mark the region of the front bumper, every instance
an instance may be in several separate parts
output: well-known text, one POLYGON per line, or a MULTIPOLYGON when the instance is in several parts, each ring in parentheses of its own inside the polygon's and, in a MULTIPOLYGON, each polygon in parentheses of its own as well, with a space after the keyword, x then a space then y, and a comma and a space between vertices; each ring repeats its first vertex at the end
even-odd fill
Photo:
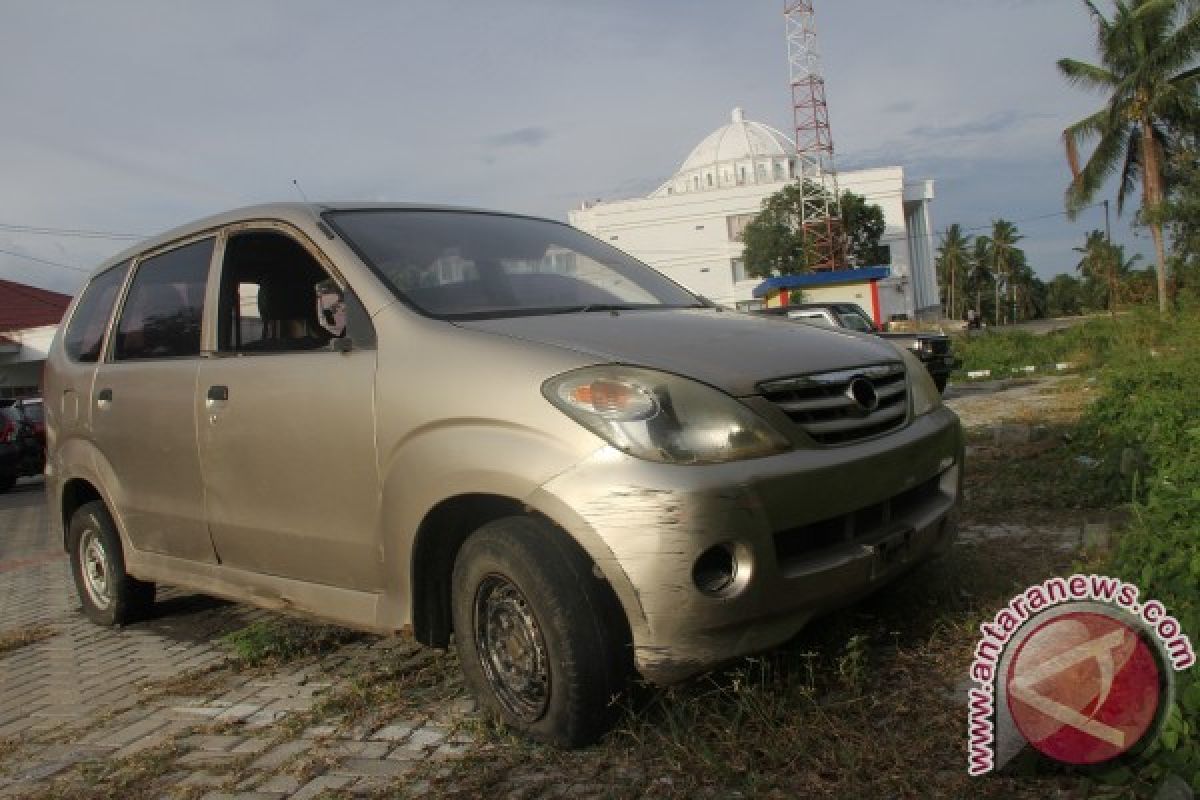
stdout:
POLYGON ((953 540, 962 475, 963 441, 958 418, 944 407, 886 436, 844 447, 801 450, 749 461, 703 466, 663 465, 637 460, 608 448, 544 485, 530 503, 560 511, 552 515, 582 542, 603 542, 588 549, 618 593, 630 622, 637 668, 646 679, 667 685, 736 657, 766 649, 789 639, 814 616, 865 595, 953 540), (714 596, 700 592, 692 575, 697 558, 714 545, 725 545, 737 555, 737 576, 730 587, 714 596))

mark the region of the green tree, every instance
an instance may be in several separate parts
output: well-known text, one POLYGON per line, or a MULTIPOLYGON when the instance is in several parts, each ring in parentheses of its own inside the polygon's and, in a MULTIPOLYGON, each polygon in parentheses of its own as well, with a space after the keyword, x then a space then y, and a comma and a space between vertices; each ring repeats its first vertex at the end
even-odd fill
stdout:
POLYGON ((1063 273, 1055 276, 1048 284, 1046 289, 1047 313, 1050 317, 1073 316, 1080 315, 1082 311, 1082 286, 1080 280, 1074 276, 1063 273))
POLYGON ((1059 70, 1073 85, 1107 95, 1106 107, 1065 129, 1063 137, 1073 179, 1066 193, 1066 208, 1073 213, 1090 203, 1112 173, 1120 169, 1118 213, 1138 177, 1142 180, 1142 218, 1149 224, 1155 247, 1160 312, 1165 313, 1169 305, 1161 207, 1166 196, 1164 173, 1171 133, 1197 120, 1197 88, 1200 83, 1200 67, 1194 66, 1200 51, 1200 17, 1195 0, 1114 0, 1115 9, 1111 19, 1099 11, 1092 0, 1083 0, 1096 25, 1100 66, 1067 58, 1058 61, 1059 70), (1086 163, 1080 168, 1079 147, 1094 138, 1097 143, 1086 163))
POLYGON ((875 204, 868 204, 865 197, 846 190, 841 197, 841 217, 843 228, 847 241, 850 265, 856 267, 863 267, 890 264, 890 252, 888 247, 880 244, 885 230, 885 222, 882 208, 875 204))
POLYGON ((800 184, 791 184, 763 200, 761 212, 744 229, 741 235, 744 246, 743 258, 748 275, 763 278, 776 274, 793 274, 805 272, 810 261, 806 254, 805 238, 800 228, 802 194, 800 184))
MULTIPOLYGON (((776 274, 797 274, 808 272, 812 261, 800 224, 802 195, 800 185, 794 182, 763 200, 761 212, 744 228, 741 238, 744 244, 743 260, 748 274, 757 277, 766 277, 776 274)), ((875 265, 887 260, 887 249, 880 244, 885 227, 882 209, 850 191, 842 194, 842 226, 851 262, 855 266, 875 265)))
POLYGON ((983 235, 974 238, 968 277, 968 290, 975 295, 975 310, 980 322, 986 318, 984 305, 982 299, 983 289, 996 281, 991 269, 992 259, 992 242, 990 237, 983 235))
POLYGON ((936 262, 940 285, 944 293, 944 306, 947 317, 951 319, 961 319, 965 313, 965 303, 963 299, 971 259, 970 246, 971 237, 963 234, 960 224, 953 224, 944 232, 939 246, 936 262))
POLYGON ((990 252, 992 260, 991 269, 996 296, 995 316, 996 324, 1000 325, 1003 314, 1002 286, 1008 290, 1010 295, 1010 311, 1015 314, 1015 284, 1011 279, 1014 268, 1018 263, 1023 263, 1024 255, 1015 245, 1025 237, 1017 233, 1016 225, 1008 220, 998 219, 993 221, 990 252))
POLYGON ((1167 169, 1167 183, 1171 190, 1164 208, 1163 218, 1172 246, 1172 256, 1168 260, 1168 272, 1175 280, 1177 288, 1194 293, 1200 292, 1200 134, 1190 134, 1179 138, 1169 161, 1167 169))
POLYGON ((1140 256, 1136 255, 1127 260, 1124 254, 1124 247, 1112 244, 1100 230, 1093 230, 1087 234, 1083 246, 1073 249, 1082 256, 1076 267, 1083 278, 1098 306, 1105 308, 1115 315, 1115 309, 1121 301, 1121 286, 1140 256))

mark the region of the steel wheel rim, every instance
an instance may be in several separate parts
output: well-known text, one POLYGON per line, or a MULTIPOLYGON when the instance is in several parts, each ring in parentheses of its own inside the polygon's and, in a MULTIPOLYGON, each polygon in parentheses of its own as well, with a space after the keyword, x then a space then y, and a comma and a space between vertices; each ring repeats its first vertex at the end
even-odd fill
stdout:
POLYGON ((80 565, 84 586, 91 601, 98 609, 107 609, 112 602, 111 591, 111 571, 105 547, 97 532, 90 528, 83 532, 80 542, 80 565))
POLYGON ((504 709, 524 722, 534 722, 543 716, 548 706, 550 691, 549 661, 540 627, 527 600, 514 583, 502 576, 493 574, 486 577, 477 589, 474 607, 475 643, 485 675, 504 709))

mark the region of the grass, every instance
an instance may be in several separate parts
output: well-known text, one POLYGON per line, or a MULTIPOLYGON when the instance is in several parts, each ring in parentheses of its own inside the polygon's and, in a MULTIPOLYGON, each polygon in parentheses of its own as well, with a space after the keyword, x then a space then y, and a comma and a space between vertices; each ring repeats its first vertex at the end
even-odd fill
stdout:
POLYGON ((362 638, 361 634, 336 626, 315 624, 288 618, 257 621, 244 628, 225 635, 222 640, 231 650, 238 664, 246 667, 277 666, 304 657, 318 655, 335 650, 339 647, 362 638))
POLYGON ((46 625, 36 624, 0 632, 0 656, 19 649, 53 637, 58 633, 57 629, 46 625))

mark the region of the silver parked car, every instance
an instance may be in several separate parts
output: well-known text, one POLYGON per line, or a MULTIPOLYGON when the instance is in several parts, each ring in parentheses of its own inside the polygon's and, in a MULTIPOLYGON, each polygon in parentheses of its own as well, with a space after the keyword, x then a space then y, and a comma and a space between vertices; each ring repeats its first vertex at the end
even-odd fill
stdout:
POLYGON ((96 271, 66 316, 46 369, 47 489, 87 616, 106 626, 137 618, 162 582, 381 633, 408 630, 429 646, 456 644, 469 686, 495 716, 536 738, 568 746, 591 742, 612 723, 613 703, 635 672, 668 684, 792 637, 813 616, 866 594, 952 540, 962 474, 963 440, 959 423, 915 357, 874 337, 733 313, 713 306, 618 250, 561 223, 514 215, 435 207, 283 204, 241 209, 174 230, 112 259, 96 271))

